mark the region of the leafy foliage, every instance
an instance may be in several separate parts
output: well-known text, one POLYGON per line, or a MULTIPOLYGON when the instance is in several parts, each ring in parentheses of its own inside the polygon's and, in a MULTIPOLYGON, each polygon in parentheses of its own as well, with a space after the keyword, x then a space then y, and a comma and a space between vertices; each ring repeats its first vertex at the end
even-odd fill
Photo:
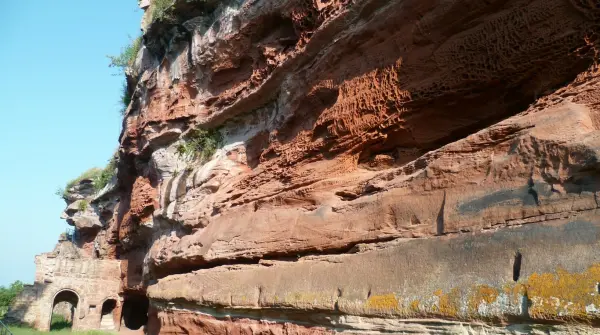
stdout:
MULTIPOLYGON (((142 41, 142 36, 140 36, 135 39, 131 41, 129 45, 123 48, 118 56, 107 56, 110 60, 109 67, 114 67, 118 68, 123 72, 128 68, 133 66, 137 57, 137 55, 143 44, 142 41)), ((128 88, 126 80, 122 85, 121 101, 121 107, 120 111, 123 116, 126 110, 130 103, 132 98, 128 88)))
POLYGON ((172 0, 153 0, 151 7, 151 21, 153 22, 158 20, 165 21, 169 22, 174 20, 172 13, 169 13, 169 8, 172 6, 173 2, 172 0))
POLYGON ((131 102, 132 98, 131 94, 129 92, 128 86, 126 81, 124 81, 122 86, 121 101, 121 107, 120 111, 121 115, 125 115, 125 113, 128 107, 131 102))
POLYGON ((219 129, 213 129, 207 130, 201 129, 196 129, 191 134, 184 142, 177 147, 177 151, 180 156, 186 156, 192 159, 199 159, 204 162, 208 161, 214 154, 217 148, 222 145, 223 139, 219 129))
POLYGON ((24 285, 21 281, 15 281, 8 287, 0 286, 0 317, 2 317, 8 310, 10 306, 14 300, 16 296, 22 292, 24 285))
POLYGON ((108 163, 94 179, 94 188, 98 191, 102 190, 111 180, 115 174, 117 165, 117 160, 115 156, 113 156, 108 163))
POLYGON ((117 56, 107 56, 110 60, 109 67, 115 67, 119 68, 123 71, 134 64, 138 53, 142 46, 142 37, 140 36, 135 39, 131 40, 130 44, 122 49, 120 54, 117 56))

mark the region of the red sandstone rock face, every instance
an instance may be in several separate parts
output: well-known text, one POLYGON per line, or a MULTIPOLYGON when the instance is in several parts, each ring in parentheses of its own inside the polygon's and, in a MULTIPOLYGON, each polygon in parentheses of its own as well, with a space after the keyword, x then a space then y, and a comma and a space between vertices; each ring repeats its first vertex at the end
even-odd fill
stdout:
POLYGON ((151 221, 152 212, 158 207, 157 200, 157 192, 148 179, 143 177, 138 177, 133 184, 131 193, 121 198, 117 220, 118 226, 120 250, 119 259, 125 260, 121 269, 122 289, 126 291, 144 291, 144 287, 142 277, 144 257, 145 257, 145 244, 148 234, 147 229, 148 222, 151 221))
MULTIPOLYGON (((194 291, 205 279, 200 276, 181 279, 175 275, 201 270, 209 279, 234 270, 237 263, 255 263, 281 270, 280 260, 292 262, 311 254, 347 254, 373 243, 394 240, 409 241, 471 234, 475 236, 523 225, 555 220, 571 225, 581 214, 593 221, 600 184, 598 171, 600 80, 597 65, 599 4, 594 1, 547 0, 475 1, 394 1, 360 0, 351 1, 257 0, 235 5, 205 7, 174 2, 179 24, 154 23, 146 30, 146 49, 159 65, 141 71, 121 138, 121 177, 123 191, 117 221, 121 258, 129 260, 123 287, 143 291, 150 284, 151 298, 163 305, 173 299, 188 300, 190 310, 206 308, 214 315, 213 307, 305 310, 309 316, 323 308, 319 289, 327 288, 326 298, 344 290, 312 278, 310 265, 289 282, 270 281, 243 286, 237 281, 207 297, 194 291), (218 128, 225 141, 209 161, 202 162, 177 154, 178 145, 196 128, 218 128), (261 305, 268 284, 273 302, 261 305), (174 283, 186 294, 172 293, 170 283, 174 283), (189 17, 197 11, 210 11, 201 17, 189 17), (243 297, 260 302, 249 307, 243 297)), ((430 301, 402 304, 402 286, 375 282, 381 293, 370 308, 388 310, 404 317, 413 315, 471 320, 525 318, 514 307, 491 303, 472 312, 453 311, 447 300, 471 300, 472 289, 449 296, 433 294, 438 278, 469 277, 460 283, 480 283, 483 279, 432 262, 437 278, 418 267, 430 301), (412 306, 423 313, 397 313, 400 306, 412 306)), ((223 320, 184 311, 174 312, 161 307, 155 316, 152 332, 175 333, 273 332, 277 334, 330 332, 336 325, 325 329, 267 322, 260 313, 241 313, 244 318, 223 320)), ((537 319, 559 319, 568 314, 596 320, 591 307, 582 310, 551 311, 537 319)), ((368 290, 359 284, 373 281, 368 272, 355 271, 359 277, 347 283, 346 290, 368 290)), ((334 305, 333 312, 359 317, 366 310, 352 305, 343 311, 334 305)), ((543 305, 531 295, 530 316, 543 305)), ((493 272, 504 274, 504 263, 488 265, 493 272)), ((485 284, 497 288, 506 284, 502 278, 485 284)), ((571 254, 556 261, 555 268, 562 267, 571 254)), ((579 301, 568 301, 578 306, 590 306, 579 301)), ((416 328, 433 333, 432 328, 416 328)))
POLYGON ((121 206, 125 205, 127 209, 124 213, 120 221, 120 239, 123 240, 137 231, 139 225, 150 218, 152 213, 157 206, 157 191, 150 183, 148 179, 143 177, 138 177, 133 184, 132 190, 128 200, 129 202, 123 200, 120 202, 121 206))
MULTIPOLYGON (((387 207, 393 197, 382 192, 399 186, 378 185, 382 174, 394 179, 394 168, 407 175, 424 169, 433 156, 426 153, 525 109, 525 104, 580 73, 590 63, 589 38, 596 28, 590 16, 597 15, 593 7, 558 0, 541 2, 519 1, 488 4, 460 1, 443 6, 434 1, 424 2, 381 3, 375 1, 314 3, 300 1, 247 3, 232 17, 223 14, 219 23, 229 34, 192 32, 192 44, 166 56, 170 63, 142 77, 139 93, 143 98, 138 111, 131 112, 123 139, 125 150, 134 153, 154 150, 152 143, 170 142, 194 124, 222 124, 230 145, 241 139, 244 143, 228 150, 215 162, 162 179, 160 206, 163 217, 181 222, 183 231, 157 236, 150 252, 150 273, 159 276, 233 259, 344 249, 360 242, 439 234, 436 224, 442 202, 457 201, 440 189, 463 183, 474 176, 453 176, 427 168, 427 178, 398 193, 407 198, 407 205, 387 207), (271 62, 267 72, 256 61, 266 56, 254 54, 266 44, 279 43, 279 48, 269 49, 280 60, 271 62), (360 197, 381 192, 381 198, 361 204, 360 197), (272 31, 253 31, 260 24, 272 26, 272 31), (397 228, 401 221, 411 222, 411 228, 397 228), (205 40, 210 33, 216 34, 214 43, 205 40), (246 71, 244 57, 253 59, 246 71), (216 88, 219 82, 226 82, 227 88, 216 88), (173 75, 187 79, 173 81, 173 75), (180 55, 191 53, 191 60, 180 55), (281 43, 296 43, 284 48, 281 43), (294 230, 287 225, 294 220, 294 230)), ((528 124, 507 126, 490 136, 511 138, 528 124)), ((527 179, 531 169, 526 162, 519 162, 524 170, 510 172, 527 179)), ((464 230, 481 224, 469 219, 454 229, 464 230)), ((479 166, 490 165, 481 152, 479 166)), ((382 184, 399 184, 391 180, 382 184)))
POLYGON ((187 312, 157 312, 158 323, 149 327, 149 333, 172 334, 234 334, 244 335, 261 334, 284 335, 320 335, 331 334, 334 332, 321 327, 306 327, 288 323, 280 323, 264 321, 259 321, 247 319, 237 319, 227 318, 220 320, 213 317, 204 315, 187 312))

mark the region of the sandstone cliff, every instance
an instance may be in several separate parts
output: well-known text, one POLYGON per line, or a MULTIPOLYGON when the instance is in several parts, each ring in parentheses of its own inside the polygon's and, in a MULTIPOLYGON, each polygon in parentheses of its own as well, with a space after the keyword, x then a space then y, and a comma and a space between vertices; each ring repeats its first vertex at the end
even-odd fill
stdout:
POLYGON ((228 0, 175 0, 160 9, 157 1, 141 3, 146 12, 143 25, 143 45, 126 76, 132 101, 125 112, 119 150, 118 177, 110 195, 96 195, 89 210, 71 219, 77 228, 93 232, 85 243, 95 242, 96 257, 122 259, 122 292, 144 294, 151 300, 147 332, 166 334, 484 333, 593 331, 600 320, 600 273, 598 195, 600 188, 600 72, 598 66, 600 6, 599 0, 228 0))

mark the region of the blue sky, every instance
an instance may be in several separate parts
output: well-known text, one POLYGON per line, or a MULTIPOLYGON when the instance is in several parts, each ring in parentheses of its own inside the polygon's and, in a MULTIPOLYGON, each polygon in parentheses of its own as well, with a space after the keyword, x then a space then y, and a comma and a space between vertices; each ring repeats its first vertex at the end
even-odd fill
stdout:
POLYGON ((113 75, 116 71, 108 66, 106 55, 116 55, 129 39, 138 35, 142 11, 138 9, 136 0, 0 0, 0 62, 2 70, 0 74, 0 285, 6 285, 17 279, 31 284, 34 279, 34 255, 52 250, 60 234, 68 226, 59 217, 66 204, 54 194, 56 190, 88 168, 95 166, 103 167, 117 146, 121 123, 118 104, 122 77, 113 75))

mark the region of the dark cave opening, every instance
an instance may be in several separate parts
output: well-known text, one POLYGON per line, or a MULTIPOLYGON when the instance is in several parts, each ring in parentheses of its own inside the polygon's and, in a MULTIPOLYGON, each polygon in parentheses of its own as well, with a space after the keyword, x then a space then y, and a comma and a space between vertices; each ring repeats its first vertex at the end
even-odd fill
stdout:
POLYGON ((102 316, 110 314, 112 314, 115 308, 116 308, 117 301, 113 299, 109 299, 105 301, 102 306, 102 316))
POLYGON ((114 299, 107 299, 102 305, 101 313, 100 322, 101 329, 110 330, 115 330, 115 313, 117 305, 117 301, 114 299))
POLYGON ((125 327, 131 330, 137 330, 146 325, 148 321, 148 315, 149 301, 146 296, 136 295, 126 296, 124 300, 122 311, 122 320, 125 327))

